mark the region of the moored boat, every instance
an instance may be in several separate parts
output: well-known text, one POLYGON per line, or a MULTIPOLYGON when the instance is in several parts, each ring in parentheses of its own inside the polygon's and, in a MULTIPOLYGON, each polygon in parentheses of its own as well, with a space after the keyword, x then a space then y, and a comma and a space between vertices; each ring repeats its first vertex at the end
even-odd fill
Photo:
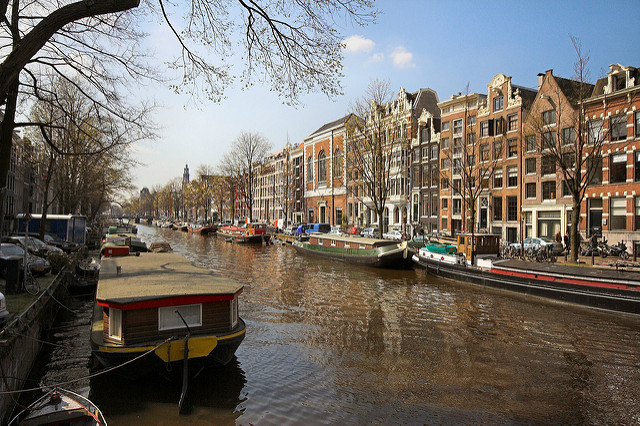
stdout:
POLYGON ((414 254, 412 259, 417 266, 425 268, 427 273, 454 280, 559 300, 571 303, 609 310, 640 314, 640 272, 551 263, 541 263, 510 259, 500 259, 491 253, 497 244, 493 235, 476 235, 474 246, 474 263, 470 264, 465 254, 470 246, 469 235, 460 235, 458 249, 455 254, 442 254, 438 256, 426 248, 421 248, 418 254, 414 254))
POLYGON ((65 389, 58 388, 54 388, 20 412, 7 424, 11 425, 61 425, 65 424, 70 425, 106 425, 107 423, 98 407, 90 400, 80 395, 65 389))
POLYGON ((242 227, 235 227, 231 229, 229 234, 233 242, 240 243, 258 243, 269 242, 270 238, 270 235, 267 231, 267 225, 264 223, 248 223, 242 227))
POLYGON ((332 234, 312 233, 307 241, 294 241, 292 245, 299 253, 335 259, 350 263, 386 268, 404 268, 410 264, 410 259, 405 242, 398 243, 397 241, 345 236, 332 234))
POLYGON ((182 256, 171 253, 144 253, 138 256, 103 258, 97 290, 91 333, 92 354, 103 366, 116 366, 135 360, 136 371, 147 369, 137 367, 164 368, 176 363, 204 365, 211 363, 224 365, 232 359, 245 334, 245 324, 238 314, 238 297, 244 289, 242 285, 195 266, 182 256))

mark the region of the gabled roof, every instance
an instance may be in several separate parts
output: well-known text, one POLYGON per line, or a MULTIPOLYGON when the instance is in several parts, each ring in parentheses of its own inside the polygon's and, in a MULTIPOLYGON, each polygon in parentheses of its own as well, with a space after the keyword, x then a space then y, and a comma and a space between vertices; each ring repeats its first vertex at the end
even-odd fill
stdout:
MULTIPOLYGON (((608 76, 597 80, 592 93, 591 92, 591 97, 594 97, 603 95, 605 87, 608 85, 609 81, 608 82, 609 75, 608 76)), ((636 85, 640 78, 640 71, 638 68, 630 67, 623 67, 629 69, 629 79, 635 79, 636 85)), ((613 68, 615 66, 609 66, 613 68)), ((611 74, 611 72, 607 73, 611 74)))
POLYGON ((417 120, 422 113, 423 108, 433 115, 434 118, 440 118, 441 114, 440 107, 439 109, 438 104, 439 100, 437 94, 433 89, 428 88, 420 89, 415 96, 415 100, 413 106, 413 115, 417 120))
POLYGON ((511 84, 512 89, 518 89, 518 90, 523 102, 523 108, 528 109, 530 108, 537 95, 537 90, 536 90, 522 86, 511 84))
POLYGON ((306 138, 304 139, 308 139, 316 135, 324 132, 332 128, 338 127, 345 124, 350 115, 350 114, 332 122, 326 124, 322 126, 306 138))
POLYGON ((582 97, 583 100, 589 97, 595 86, 591 84, 587 83, 582 83, 578 81, 563 78, 554 76, 555 81, 567 99, 574 107, 577 106, 580 100, 580 91, 582 87, 583 92, 582 97))

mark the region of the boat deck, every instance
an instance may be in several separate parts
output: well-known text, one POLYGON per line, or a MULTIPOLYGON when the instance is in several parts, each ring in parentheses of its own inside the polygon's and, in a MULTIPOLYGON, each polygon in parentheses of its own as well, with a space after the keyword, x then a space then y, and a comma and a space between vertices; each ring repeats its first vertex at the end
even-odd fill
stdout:
POLYGON ((181 296, 212 295, 233 295, 242 290, 243 286, 234 281, 215 274, 208 270, 196 267, 188 260, 180 255, 172 253, 143 253, 139 256, 132 256, 103 258, 101 265, 101 270, 96 295, 97 302, 107 301, 123 304, 181 296))
POLYGON ((619 281, 626 281, 635 285, 640 285, 640 271, 632 271, 620 268, 620 269, 593 267, 588 265, 578 266, 554 263, 543 263, 531 262, 515 259, 509 259, 498 261, 493 263, 493 267, 497 269, 507 268, 521 270, 525 272, 556 274, 560 274, 579 277, 592 280, 619 281))

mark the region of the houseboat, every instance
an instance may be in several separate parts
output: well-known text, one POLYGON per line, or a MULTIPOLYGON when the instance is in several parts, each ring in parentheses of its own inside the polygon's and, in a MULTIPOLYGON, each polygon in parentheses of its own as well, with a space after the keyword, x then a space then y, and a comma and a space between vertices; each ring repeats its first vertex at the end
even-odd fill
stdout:
POLYGON ((270 236, 267 230, 267 224, 263 223, 247 223, 245 226, 232 228, 229 234, 233 242, 240 243, 258 243, 269 242, 270 236))
POLYGON ((338 234, 311 233, 307 241, 295 240, 292 245, 299 253, 335 259, 349 263, 385 268, 403 268, 410 265, 410 258, 407 251, 406 242, 399 243, 396 241, 337 235, 338 234))
POLYGON ((640 272, 551 263, 531 262, 513 259, 500 259, 497 255, 500 239, 494 235, 478 235, 462 234, 457 237, 459 242, 456 253, 438 256, 426 248, 421 248, 418 254, 413 254, 412 259, 417 266, 425 269, 427 273, 449 279, 553 299, 603 309, 631 313, 640 314, 640 272), (471 238, 474 238, 474 260, 471 264, 471 238))
POLYGON ((215 233, 217 229, 217 226, 212 224, 198 223, 194 223, 196 224, 189 224, 188 229, 189 233, 192 233, 200 235, 207 235, 211 233, 215 233))
POLYGON ((245 335, 245 324, 238 314, 238 298, 244 287, 232 280, 194 266, 182 256, 168 252, 164 253, 143 253, 139 256, 109 257, 102 260, 100 276, 97 287, 91 333, 92 352, 98 362, 104 366, 117 366, 136 359, 135 365, 156 368, 168 369, 175 363, 205 364, 210 362, 224 365, 230 361, 245 335))

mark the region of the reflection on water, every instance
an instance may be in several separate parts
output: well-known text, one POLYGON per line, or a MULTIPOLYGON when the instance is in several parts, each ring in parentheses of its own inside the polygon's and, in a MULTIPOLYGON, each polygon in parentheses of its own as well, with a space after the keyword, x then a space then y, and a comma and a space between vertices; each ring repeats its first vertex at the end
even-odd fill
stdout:
MULTIPOLYGON (((239 310, 247 325, 247 335, 237 352, 237 360, 223 368, 206 370, 189 384, 189 414, 177 415, 180 385, 164 381, 161 377, 134 382, 115 377, 91 379, 91 394, 112 424, 148 423, 161 424, 188 423, 243 424, 320 423, 508 423, 512 422, 561 423, 640 423, 640 318, 604 312, 427 277, 422 271, 379 270, 301 256, 288 246, 248 246, 226 243, 221 239, 141 226, 139 234, 148 243, 164 240, 195 263, 245 284, 239 310)), ((87 359, 87 348, 79 347, 75 356, 79 365, 87 359)))

